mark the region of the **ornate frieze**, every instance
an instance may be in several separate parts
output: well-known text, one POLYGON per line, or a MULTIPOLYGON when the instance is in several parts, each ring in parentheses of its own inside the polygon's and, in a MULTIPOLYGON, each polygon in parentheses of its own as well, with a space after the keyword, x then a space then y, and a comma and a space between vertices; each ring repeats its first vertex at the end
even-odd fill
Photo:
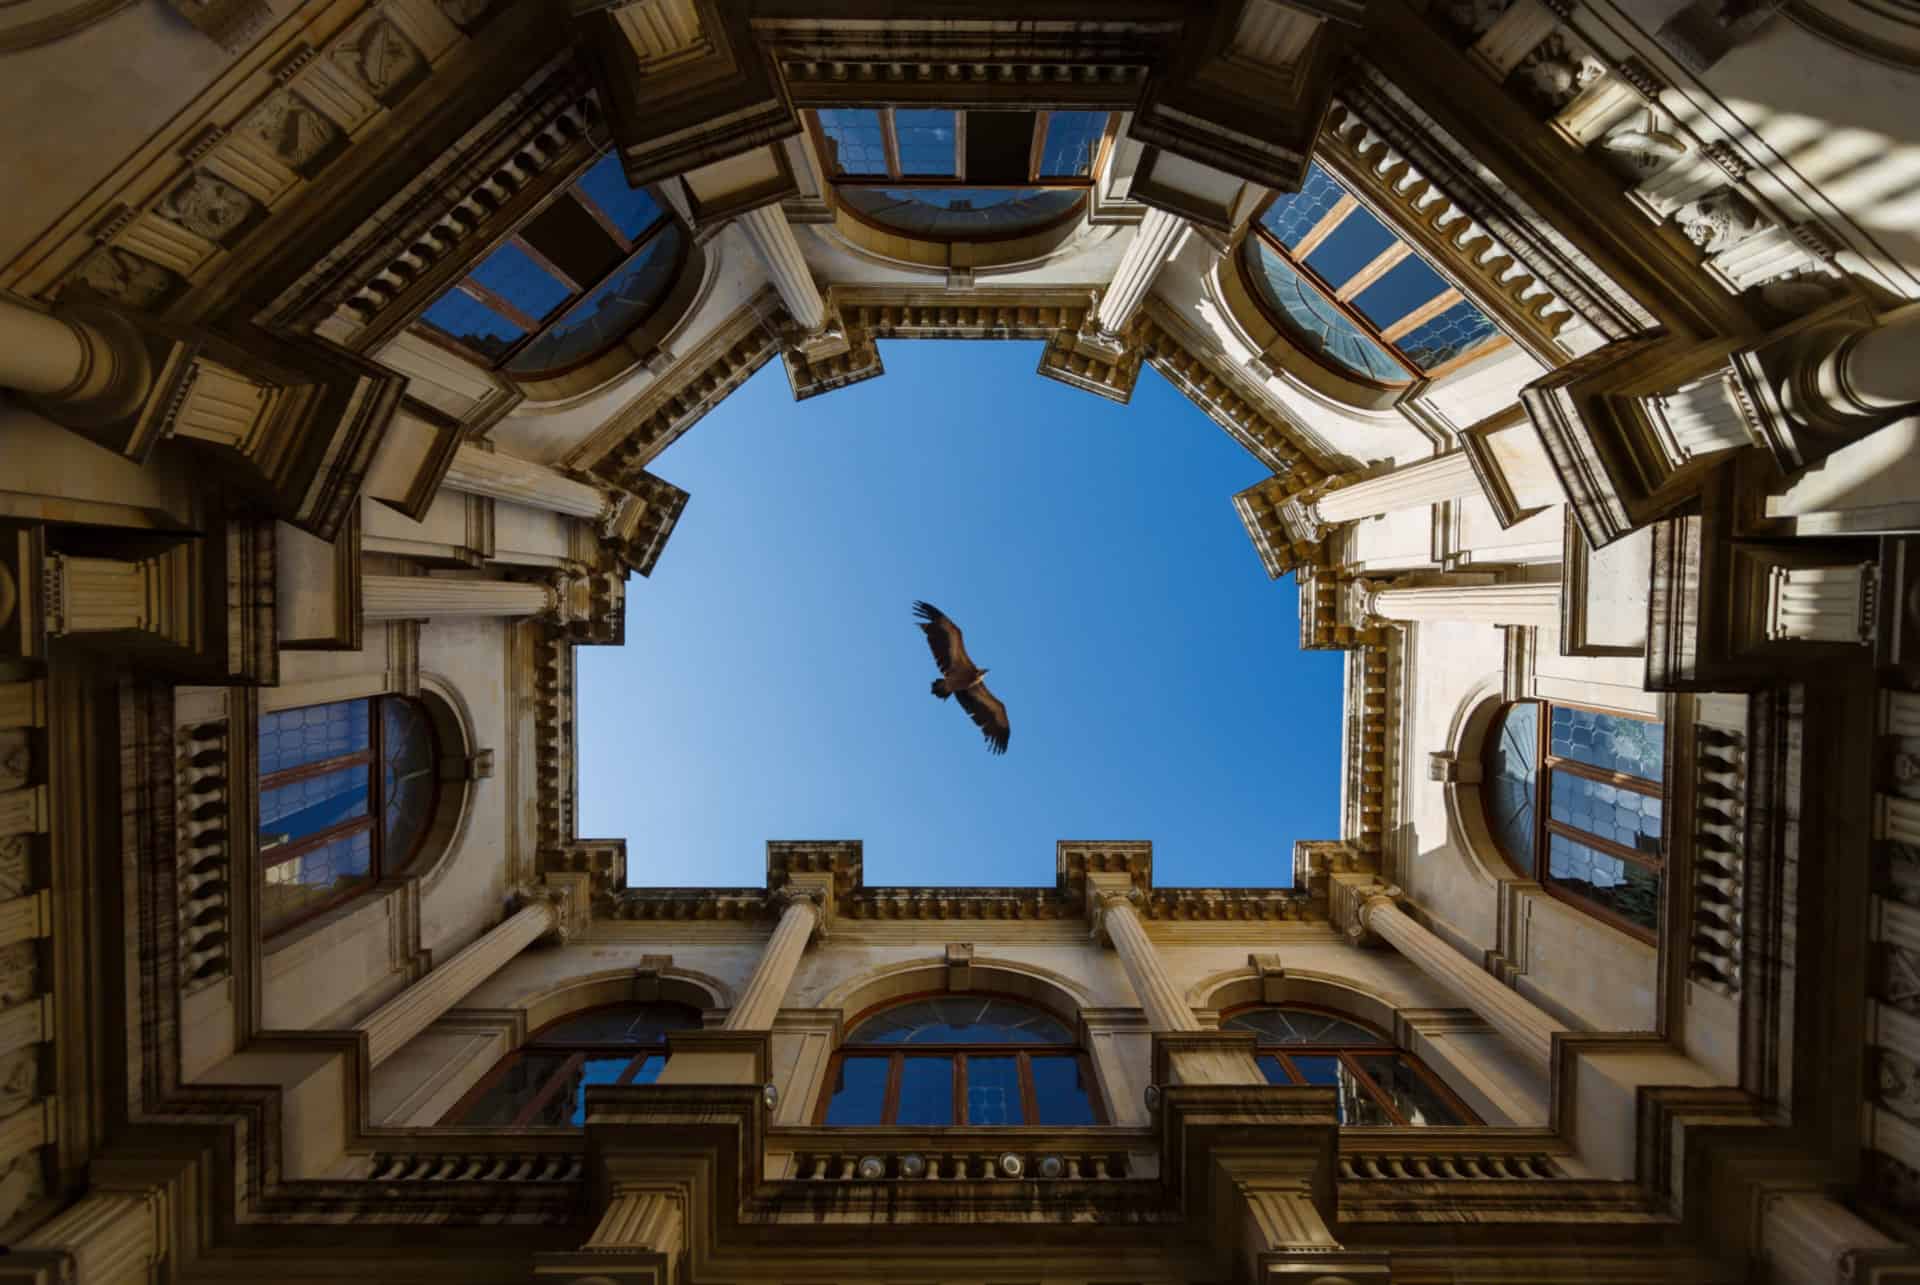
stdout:
POLYGON ((180 933, 178 974, 183 992, 193 993, 230 975, 232 946, 231 903, 234 884, 229 836, 234 824, 226 725, 224 719, 180 729, 177 773, 179 912, 180 933))

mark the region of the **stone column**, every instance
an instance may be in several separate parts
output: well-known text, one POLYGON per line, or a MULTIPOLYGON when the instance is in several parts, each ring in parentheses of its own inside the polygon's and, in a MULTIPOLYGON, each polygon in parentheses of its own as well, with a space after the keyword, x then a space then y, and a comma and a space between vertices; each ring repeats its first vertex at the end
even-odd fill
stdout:
POLYGON ((42 313, 0 296, 0 387, 13 388, 49 401, 87 401, 103 395, 117 383, 144 368, 137 350, 128 344, 124 335, 114 335, 89 321, 42 313))
POLYGON ((1898 316, 1846 335, 1816 363, 1811 372, 1811 391, 1826 410, 1839 415, 1876 416, 1920 405, 1920 308, 1907 307, 1898 316))
POLYGON ((479 495, 596 521, 605 521, 614 511, 618 499, 607 489, 583 482, 548 466, 464 444, 458 447, 445 477, 445 485, 455 491, 479 495))
POLYGON ((1096 317, 1099 330, 1106 335, 1117 335, 1124 331, 1148 293, 1159 271, 1176 250, 1189 227, 1187 220, 1157 208, 1148 208, 1099 302, 1096 317))
POLYGON ((1385 587, 1363 580, 1354 582, 1356 619, 1369 617, 1390 622, 1463 622, 1507 626, 1557 626, 1560 620, 1560 587, 1559 583, 1474 584, 1415 587, 1385 587))
POLYGON ((1756 444, 1728 374, 1723 371, 1651 399, 1657 412, 1656 426, 1663 431, 1665 448, 1676 464, 1756 444))
POLYGON ((1375 934, 1447 988, 1510 1041, 1532 1063, 1547 1069, 1551 1061, 1552 1034, 1559 1024, 1523 997, 1463 957, 1448 944, 1400 910, 1395 901, 1398 891, 1379 885, 1356 890, 1350 935, 1375 934))
POLYGON ((160 1191, 96 1191, 23 1238, 14 1247, 20 1251, 57 1251, 71 1256, 74 1266, 73 1279, 91 1285, 148 1285, 167 1250, 167 1204, 160 1191))
POLYGON ((1373 517, 1397 510, 1426 506, 1480 493, 1480 485, 1466 453, 1457 451, 1407 465, 1375 478, 1325 492, 1309 507, 1322 523, 1329 525, 1373 517))
POLYGON ((1153 1031, 1196 1031, 1201 1027, 1163 965, 1132 904, 1138 890, 1104 890, 1092 894, 1096 912, 1095 932, 1110 937, 1153 1031))
POLYGON ((1835 567, 1770 567, 1767 573, 1767 600, 1764 630, 1768 639, 1861 644, 1873 641, 1872 592, 1876 584, 1876 569, 1872 563, 1835 567))
POLYGON ((1769 1285, 1835 1285, 1867 1277, 1860 1269, 1869 1265, 1920 1266, 1920 1255, 1883 1234, 1833 1200, 1816 1191, 1772 1193, 1763 1198, 1761 1221, 1761 1253, 1769 1285))
POLYGON ((551 585, 509 580, 367 575, 362 580, 363 615, 366 620, 412 619, 461 616, 478 617, 514 617, 535 615, 558 610, 561 604, 559 591, 551 585))
POLYGON ((731 1031, 770 1030, 786 996, 801 957, 820 922, 822 894, 788 889, 776 895, 785 902, 781 917, 742 996, 727 1016, 722 1028, 731 1031))
POLYGON ((774 285, 788 312, 804 333, 818 331, 826 321, 825 305, 783 211, 777 203, 753 209, 739 216, 737 221, 765 264, 774 285))
POLYGON ((541 937, 564 930, 564 903, 558 899, 533 894, 529 903, 358 1023, 357 1028, 368 1033, 370 1065, 376 1067, 469 995, 473 989, 541 937))
POLYGON ((684 1245, 684 1215, 680 1193, 672 1190, 653 1190, 617 1187, 594 1233, 583 1248, 593 1250, 642 1250, 670 1256, 678 1254, 684 1245))

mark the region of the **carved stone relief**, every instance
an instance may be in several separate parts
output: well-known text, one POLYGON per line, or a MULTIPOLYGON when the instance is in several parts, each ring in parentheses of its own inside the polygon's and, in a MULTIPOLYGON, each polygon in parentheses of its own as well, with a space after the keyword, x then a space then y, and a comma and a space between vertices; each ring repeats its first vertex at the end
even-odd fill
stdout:
POLYGON ((14 835, 0 839, 0 901, 21 897, 34 888, 29 849, 29 835, 14 835))
POLYGON ((23 1108, 38 1095, 40 1045, 34 1044, 16 1050, 0 1059, 0 1119, 9 1116, 23 1108))
POLYGON ((1897 945, 1883 944, 1883 968, 1880 993, 1883 1000, 1911 1015, 1920 1016, 1920 955, 1897 945))
POLYGON ((45 1194, 44 1176, 40 1148, 33 1148, 13 1157, 0 1172, 0 1227, 6 1227, 29 1205, 45 1194))
POLYGON ((371 22, 358 36, 335 49, 332 56, 367 92, 384 103, 396 102, 426 71, 426 59, 391 20, 381 17, 371 22))
POLYGON ((115 246, 101 246, 88 256, 69 280, 69 284, 79 284, 106 298, 136 309, 151 309, 166 301, 180 285, 180 279, 169 270, 115 246))
POLYGON ((1679 137, 1660 128, 1654 119, 1632 120, 1617 126, 1602 139, 1598 147, 1602 159, 1626 180, 1637 183, 1664 171, 1684 156, 1688 150, 1687 144, 1679 137))
POLYGON ((1880 1104, 1906 1119, 1920 1121, 1920 1065, 1896 1051, 1882 1047, 1877 1050, 1877 1096, 1880 1104))
POLYGON ((1513 82, 1527 95, 1550 112, 1557 112, 1606 74, 1606 67, 1598 60, 1572 44, 1564 34, 1556 32, 1548 37, 1527 54, 1513 72, 1513 82))
POLYGON ((343 142, 341 130, 334 122, 293 91, 284 90, 269 97, 248 120, 246 127, 266 144, 286 166, 304 174, 317 169, 333 156, 343 142))
POLYGON ((160 213, 193 233, 210 241, 225 244, 249 227, 264 209, 246 192, 204 170, 196 170, 167 196, 160 206, 160 213))
POLYGON ((1757 211, 1735 190, 1728 186, 1682 206, 1674 214, 1674 220, 1688 239, 1708 254, 1715 254, 1734 246, 1763 230, 1768 225, 1757 211))
POLYGON ((38 976, 39 966, 37 952, 32 942, 18 942, 0 950, 0 1010, 28 1001, 38 993, 38 976))
POLYGON ((30 773, 32 758, 30 740, 25 729, 0 730, 0 789, 13 789, 26 784, 30 773))
POLYGON ((1448 0, 1440 10, 1446 22, 1458 31, 1470 38, 1477 38, 1491 28, 1499 17, 1511 6, 1512 0, 1448 0))

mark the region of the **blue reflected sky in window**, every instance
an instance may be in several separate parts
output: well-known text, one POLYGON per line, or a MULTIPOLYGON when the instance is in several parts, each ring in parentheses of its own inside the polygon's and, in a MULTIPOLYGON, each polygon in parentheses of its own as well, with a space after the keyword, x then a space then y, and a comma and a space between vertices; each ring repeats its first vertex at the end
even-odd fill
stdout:
POLYGON ((1554 706, 1550 732, 1550 754, 1657 783, 1662 782, 1664 767, 1664 725, 1571 707, 1554 706))
POLYGON ((1594 781, 1561 769, 1551 774, 1550 811, 1552 819, 1633 850, 1658 857, 1662 850, 1662 804, 1659 797, 1609 783, 1594 781))
POLYGON ((521 327, 454 287, 447 291, 424 312, 423 319, 447 335, 479 353, 491 357, 498 357, 527 333, 521 327))
POLYGON ((1279 195, 1262 213, 1260 221, 1287 249, 1293 249, 1347 193, 1316 163, 1312 163, 1299 192, 1279 195))
POLYGON ((1431 370, 1477 348, 1500 333, 1498 328, 1477 306, 1463 299, 1402 336, 1397 345, 1406 356, 1424 369, 1431 370))
POLYGON ((1036 1124, 1062 1126, 1093 1125, 1096 1119, 1079 1056, 1032 1056, 1030 1063, 1035 1098, 1036 1124))
POLYGON ((1245 251, 1252 255, 1253 278, 1271 306, 1290 323, 1292 333, 1307 345, 1353 373, 1384 383, 1404 383, 1409 378, 1400 364, 1298 275, 1294 267, 1258 238, 1248 238, 1245 251))
POLYGON ((1495 745, 1492 755, 1492 774, 1485 788, 1494 837, 1504 856, 1520 870, 1531 874, 1536 834, 1536 810, 1540 705, 1529 701, 1509 705, 1495 731, 1495 745))
POLYGON ((905 175, 934 177, 955 175, 955 111, 950 109, 902 109, 895 110, 895 129, 901 172, 905 175))
POLYGON ((1084 177, 1091 174, 1093 163, 1107 120, 1107 113, 1102 111, 1052 111, 1049 116, 1042 148, 1040 174, 1050 177, 1084 177))
POLYGON ((828 162, 838 173, 854 176, 884 176, 888 174, 882 125, 879 112, 872 109, 823 109, 818 112, 819 123, 828 145, 828 162))
POLYGON ((645 319, 670 287, 684 237, 678 224, 663 229, 624 265, 584 297, 509 363, 510 372, 524 374, 560 368, 582 361, 615 342, 645 319))
POLYGON ((260 826, 263 834, 286 835, 289 842, 313 834, 343 821, 366 815, 369 795, 367 765, 352 765, 319 776, 309 777, 262 791, 260 798, 260 826))
POLYGON ((1377 328, 1384 330, 1418 308, 1428 303, 1449 289, 1448 285, 1430 265, 1416 254, 1411 254, 1376 281, 1351 299, 1352 304, 1377 328))
POLYGON ((882 225, 909 235, 933 239, 978 235, 1000 235, 1049 226, 1083 203, 1083 192, 1065 189, 913 188, 842 188, 836 193, 839 200, 882 225))
POLYGON ((1072 1033, 1063 1022, 1042 1010, 1007 999, 963 994, 907 1003, 883 1010, 864 1021, 845 1037, 848 1043, 920 1044, 959 1043, 1073 1043, 1072 1033))
POLYGON ((967 1124, 976 1125, 1016 1125, 1025 1123, 1019 1082, 1017 1058, 1006 1055, 973 1055, 966 1059, 967 1124))
POLYGON ((950 1057, 911 1057, 903 1059, 895 1123, 901 1125, 930 1126, 946 1126, 954 1123, 954 1060, 950 1057))
POLYGON ((1271 1006, 1242 1011, 1221 1024, 1224 1029, 1254 1031, 1262 1045, 1285 1044, 1381 1045, 1386 1042, 1382 1037, 1365 1027, 1319 1010, 1281 1006, 1271 1006))
POLYGON ((473 268, 473 280, 535 320, 543 319, 568 298, 572 291, 515 244, 506 242, 473 268))
POLYGON ((883 1113, 890 1062, 887 1057, 847 1057, 840 1062, 838 1080, 824 1122, 829 1125, 864 1125, 880 1123, 883 1113))
POLYGON ((1549 869, 1552 879, 1643 928, 1656 932, 1659 919, 1660 878, 1659 874, 1558 834, 1549 834, 1549 869))
POLYGON ((369 745, 369 700, 361 699, 280 711, 262 715, 259 721, 259 769, 261 776, 366 750, 369 745))
POLYGON ((1338 227, 1307 255, 1305 262, 1327 284, 1337 290, 1384 251, 1400 240, 1363 208, 1354 208, 1340 223, 1338 227))
POLYGON ((648 189, 629 187, 616 152, 609 152, 576 181, 575 187, 597 205, 630 240, 637 240, 640 234, 657 221, 663 212, 648 189))

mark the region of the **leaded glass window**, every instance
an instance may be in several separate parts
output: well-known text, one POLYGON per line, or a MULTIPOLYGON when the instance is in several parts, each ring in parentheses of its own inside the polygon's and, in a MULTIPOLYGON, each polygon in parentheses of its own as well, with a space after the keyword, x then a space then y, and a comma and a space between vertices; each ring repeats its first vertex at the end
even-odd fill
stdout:
POLYGON ((1222 1030, 1252 1030, 1258 1041, 1257 1062, 1269 1083, 1335 1088, 1340 1122, 1348 1126, 1434 1126, 1478 1123, 1471 1112, 1417 1057, 1396 1048, 1390 1039, 1362 1022, 1306 1005, 1256 1006, 1230 1012, 1221 1023, 1222 1030))
POLYGON ((526 377, 555 376, 594 359, 647 320, 669 291, 687 254, 686 233, 648 189, 629 187, 616 154, 610 151, 526 220, 463 278, 430 304, 420 318, 420 333, 485 365, 526 377))
POLYGON ((1507 707, 1491 732, 1485 754, 1482 791, 1489 828, 1502 855, 1519 870, 1539 880, 1551 893, 1649 941, 1657 938, 1664 857, 1664 726, 1658 722, 1574 706, 1520 701, 1507 707))
POLYGON ((420 704, 400 697, 385 696, 291 709, 263 715, 259 722, 258 848, 263 869, 262 935, 272 935, 346 901, 386 875, 404 870, 425 838, 437 799, 437 747, 431 719, 420 704))
POLYGON ((1021 1000, 964 992, 905 1002, 867 1016, 850 1032, 829 1069, 828 1084, 816 1112, 816 1122, 832 1125, 1090 1125, 1104 1122, 1089 1063, 1066 1024, 1054 1015, 1021 1000))
POLYGON ((1276 196, 1259 215, 1242 246, 1242 262, 1247 280, 1278 326, 1323 363, 1373 384, 1391 386, 1442 373, 1502 339, 1494 323, 1405 241, 1363 206, 1315 162, 1298 192, 1276 196))
POLYGON ((506 1056, 439 1123, 501 1127, 581 1127, 585 1120, 585 1091, 591 1085, 652 1084, 666 1064, 668 1033, 701 1027, 701 1013, 688 1006, 665 1003, 615 1005, 581 1012, 548 1025, 506 1056))

